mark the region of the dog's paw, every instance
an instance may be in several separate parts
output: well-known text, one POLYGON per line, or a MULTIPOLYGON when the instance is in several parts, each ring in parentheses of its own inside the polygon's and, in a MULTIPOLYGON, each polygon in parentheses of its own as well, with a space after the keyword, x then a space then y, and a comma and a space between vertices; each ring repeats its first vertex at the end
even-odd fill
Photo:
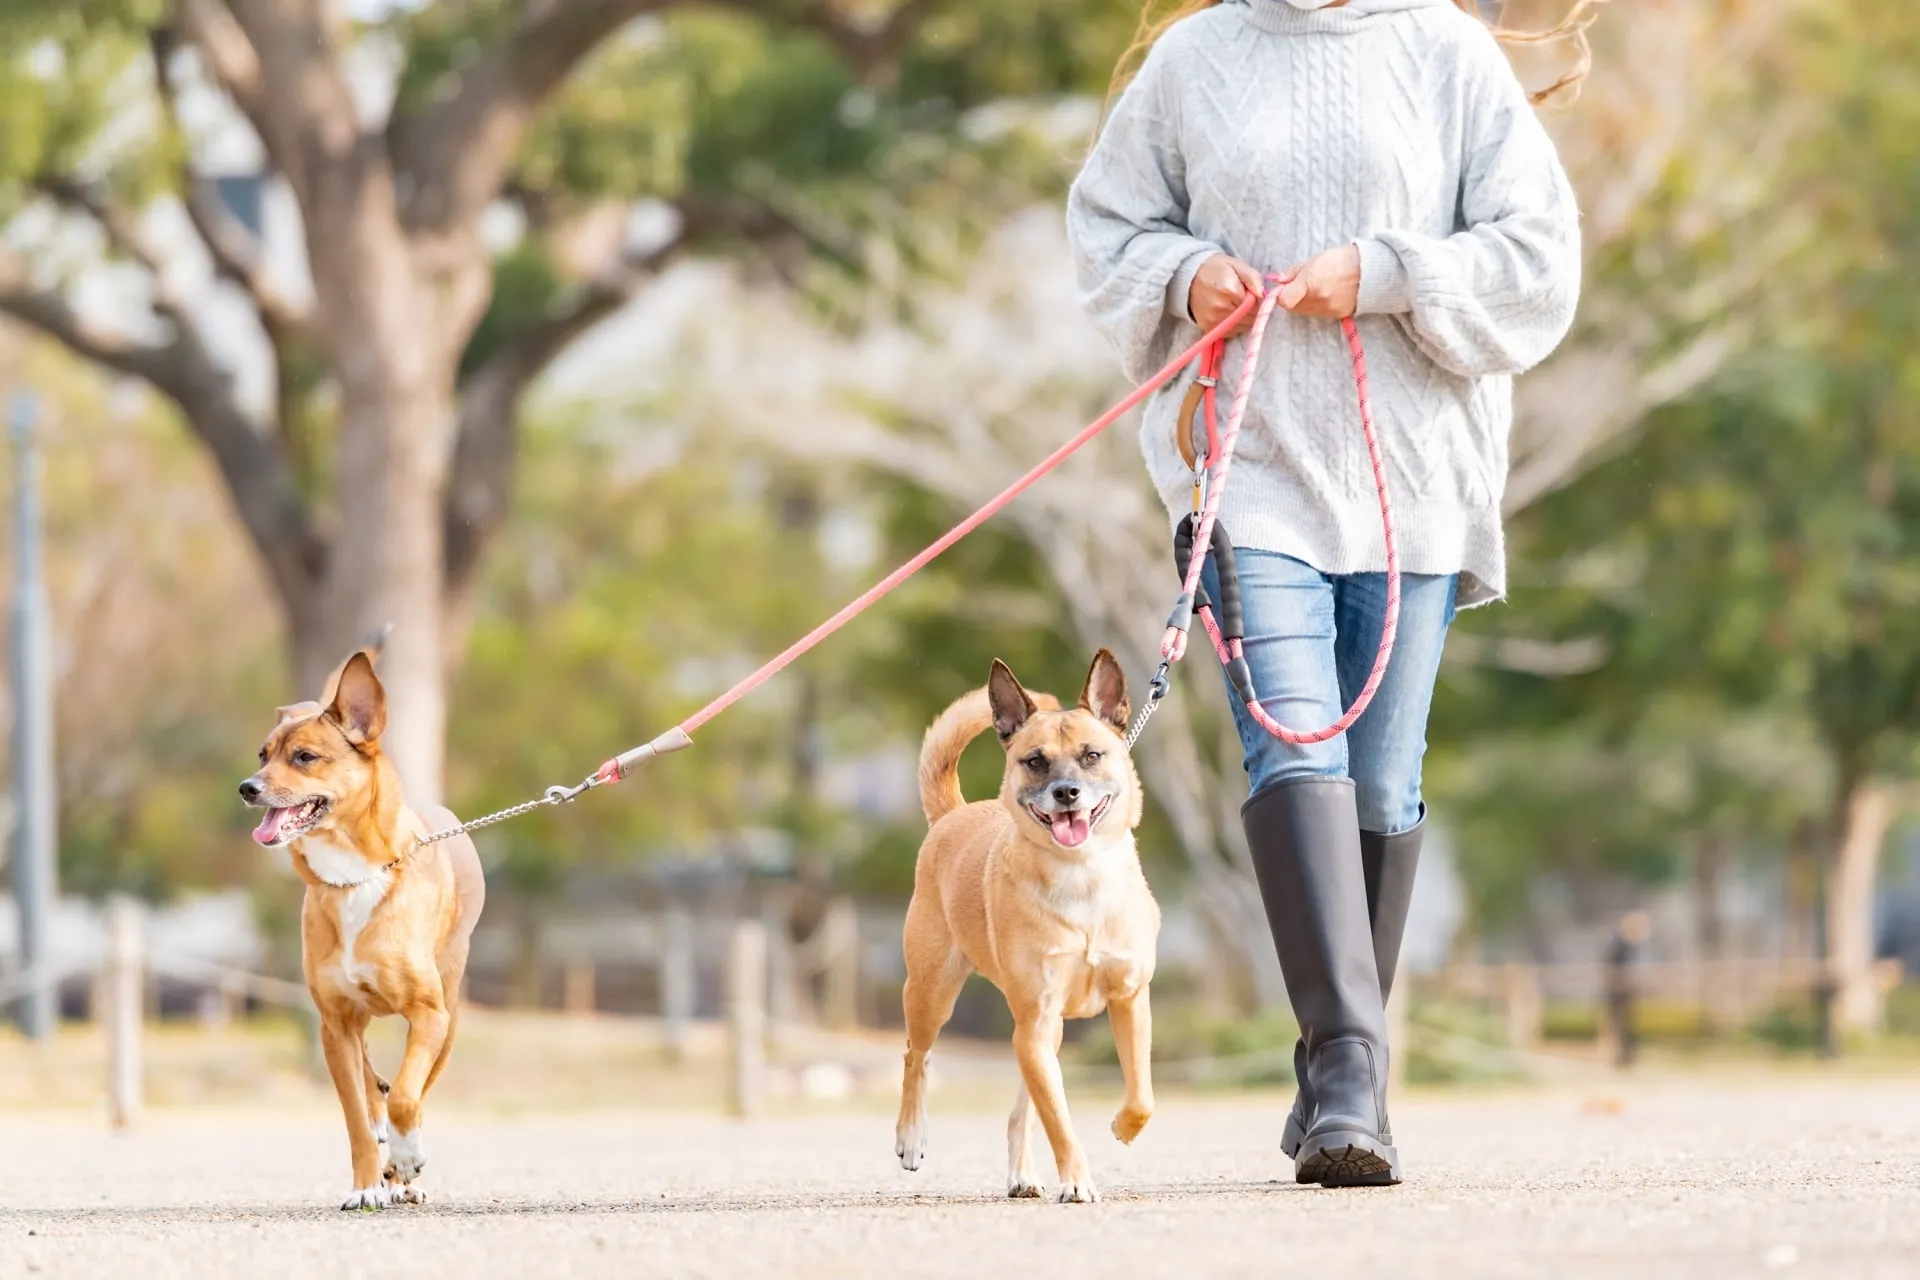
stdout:
POLYGON ((905 1170, 911 1172, 917 1171, 924 1161, 926 1146, 924 1126, 915 1125, 898 1131, 896 1139, 896 1154, 905 1170))
POLYGON ((1143 1107, 1123 1107, 1115 1116, 1111 1125, 1112 1134, 1123 1144, 1131 1144, 1145 1128, 1153 1114, 1151 1109, 1143 1107))
POLYGON ((1041 1186, 1022 1177, 1010 1178, 1007 1194, 1010 1199, 1038 1199, 1042 1197, 1044 1192, 1041 1186))
POLYGON ((390 1127, 386 1117, 382 1116, 372 1119, 371 1124, 372 1132, 375 1140, 378 1144, 385 1145, 391 1141, 390 1127))
POLYGON ((390 1192, 390 1203, 394 1205, 423 1205, 428 1201, 424 1190, 412 1184, 402 1184, 392 1188, 390 1192))
POLYGON ((383 1185, 352 1190, 343 1200, 340 1206, 342 1210, 351 1211, 359 1210, 370 1211, 382 1210, 388 1206, 391 1198, 388 1188, 383 1185))
POLYGON ((410 1184, 423 1172, 425 1161, 424 1142, 422 1130, 417 1128, 410 1133, 394 1133, 390 1139, 388 1163, 385 1170, 385 1177, 388 1183, 410 1184))
POLYGON ((1101 1197, 1090 1179, 1083 1178, 1078 1180, 1068 1180, 1063 1183, 1057 1198, 1059 1203, 1097 1203, 1101 1197))

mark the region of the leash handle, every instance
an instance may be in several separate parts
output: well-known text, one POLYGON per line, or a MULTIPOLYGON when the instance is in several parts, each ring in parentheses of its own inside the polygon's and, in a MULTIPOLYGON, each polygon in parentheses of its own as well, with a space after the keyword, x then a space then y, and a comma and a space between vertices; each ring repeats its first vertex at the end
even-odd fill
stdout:
MULTIPOLYGON (((1388 668, 1397 633, 1401 595, 1401 583, 1390 494, 1371 408, 1364 348, 1354 319, 1341 319, 1353 367, 1359 415, 1372 469, 1380 508, 1386 558, 1387 595, 1382 630, 1370 676, 1350 707, 1332 724, 1312 732, 1297 731, 1278 722, 1260 705, 1243 651, 1243 633, 1244 618, 1215 620, 1211 608, 1199 609, 1202 624, 1250 717, 1274 738, 1299 746, 1324 742, 1345 732, 1369 706, 1388 668)), ((1207 414, 1210 476, 1188 545, 1214 548, 1219 512, 1266 330, 1278 298, 1278 276, 1269 275, 1249 333, 1244 360, 1224 431, 1217 441, 1213 438, 1213 387, 1203 385, 1202 398, 1207 414)), ((1163 665, 1179 661, 1186 651, 1187 627, 1170 620, 1161 642, 1163 665)), ((1190 555, 1183 572, 1183 601, 1195 600, 1206 555, 1190 555)), ((1219 355, 1211 349, 1202 358, 1199 377, 1217 376, 1219 355)), ((1225 567, 1232 562, 1230 546, 1228 555, 1216 561, 1225 596, 1225 567)), ((1177 426, 1177 433, 1192 431, 1190 423, 1177 426)), ((1196 485, 1197 498, 1204 486, 1196 485)))

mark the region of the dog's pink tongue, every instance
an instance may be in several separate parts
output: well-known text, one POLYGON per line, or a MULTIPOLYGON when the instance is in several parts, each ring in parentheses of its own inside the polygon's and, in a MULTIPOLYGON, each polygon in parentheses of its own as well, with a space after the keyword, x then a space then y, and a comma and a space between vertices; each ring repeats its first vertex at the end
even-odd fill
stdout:
POLYGON ((270 845, 278 838, 280 829, 284 822, 293 811, 289 808, 269 808, 259 825, 254 829, 252 836, 259 845, 270 845))
POLYGON ((1051 823, 1051 832, 1057 843, 1065 847, 1075 847, 1085 842, 1089 836, 1090 828, 1086 815, 1078 811, 1053 815, 1051 823))

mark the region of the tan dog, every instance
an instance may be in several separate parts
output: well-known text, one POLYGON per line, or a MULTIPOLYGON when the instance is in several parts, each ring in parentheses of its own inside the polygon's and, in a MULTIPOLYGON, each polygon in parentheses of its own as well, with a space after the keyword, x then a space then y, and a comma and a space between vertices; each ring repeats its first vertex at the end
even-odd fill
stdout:
POLYGON ((457 1002, 472 933, 485 901, 484 879, 474 846, 464 834, 432 845, 419 843, 430 828, 458 825, 452 814, 441 808, 407 809, 398 775, 379 749, 387 711, 371 648, 357 653, 334 673, 321 700, 279 708, 277 723, 260 750, 261 769, 239 786, 245 802, 268 812, 252 835, 265 848, 290 847, 293 867, 307 885, 301 916, 304 973, 319 1015, 323 1052, 346 1119, 354 1183, 341 1208, 364 1209, 425 1200, 416 1182, 424 1166, 421 1103, 447 1062, 458 1016, 457 1002), (395 1015, 409 1023, 404 1060, 390 1087, 373 1068, 363 1035, 372 1017, 395 1015))
POLYGON ((1066 1106, 1058 1055, 1065 1018, 1091 1017, 1108 1008, 1125 1083, 1125 1097, 1111 1130, 1129 1144, 1151 1118, 1149 983, 1154 972, 1160 915, 1141 868, 1132 834, 1141 819, 1142 792, 1123 737, 1130 716, 1124 676, 1111 653, 1096 655, 1077 709, 1062 711, 1052 697, 1028 694, 1005 665, 995 661, 988 686, 958 700, 934 722, 924 741, 919 783, 930 830, 919 852, 914 892, 905 922, 907 1052, 895 1150, 906 1170, 917 1170, 925 1154, 927 1056, 969 973, 979 971, 1004 993, 1015 1020, 1014 1044, 1023 1080, 1008 1128, 1008 1195, 1023 1198, 1041 1195, 1031 1156, 1032 1118, 1036 1110, 1053 1150, 1063 1203, 1099 1199, 1066 1106), (998 800, 966 803, 958 787, 957 766, 967 743, 991 725, 1007 752, 998 800))

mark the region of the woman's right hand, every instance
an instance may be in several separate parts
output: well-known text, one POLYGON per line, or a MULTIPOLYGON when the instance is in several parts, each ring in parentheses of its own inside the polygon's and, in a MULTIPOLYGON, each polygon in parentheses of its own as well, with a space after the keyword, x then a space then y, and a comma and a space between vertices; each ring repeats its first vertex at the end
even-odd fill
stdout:
MULTIPOLYGON (((1250 296, 1257 296, 1264 290, 1260 274, 1253 266, 1224 253, 1219 253, 1203 262, 1190 285, 1188 300, 1189 315, 1202 330, 1210 331, 1224 320, 1250 296)), ((1251 325, 1252 312, 1234 329, 1233 334, 1245 332, 1251 325)))

